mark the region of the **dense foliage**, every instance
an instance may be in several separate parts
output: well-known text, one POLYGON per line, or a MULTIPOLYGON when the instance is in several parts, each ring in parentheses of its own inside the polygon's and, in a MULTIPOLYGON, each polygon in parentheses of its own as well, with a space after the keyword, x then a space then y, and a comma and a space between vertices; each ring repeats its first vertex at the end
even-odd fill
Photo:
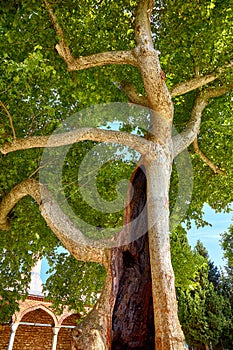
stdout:
MULTIPOLYGON (((0 145, 17 137, 23 138, 36 135, 50 135, 62 120, 87 107, 102 103, 128 101, 117 85, 123 80, 131 81, 143 94, 143 84, 137 69, 127 66, 106 66, 70 73, 54 48, 57 38, 45 7, 40 1, 18 0, 3 0, 0 12, 0 42, 1 60, 0 97, 1 101, 0 120, 0 145)), ((157 49, 161 52, 162 69, 166 72, 166 81, 169 88, 194 76, 222 71, 220 79, 210 85, 228 87, 233 77, 232 69, 225 69, 232 58, 232 25, 233 17, 232 0, 178 1, 156 1, 152 26, 157 49)), ((35 256, 44 256, 49 259, 52 271, 56 271, 55 277, 48 280, 47 286, 56 304, 56 294, 62 295, 65 303, 80 308, 83 294, 86 304, 92 304, 95 296, 101 289, 104 277, 102 267, 72 261, 71 256, 57 255, 60 243, 41 218, 36 204, 31 198, 24 198, 11 212, 11 229, 1 233, 0 250, 0 293, 4 309, 1 315, 8 319, 16 306, 13 301, 25 293, 35 256)), ((194 219, 202 225, 202 209, 205 202, 218 211, 228 210, 232 199, 233 178, 232 173, 232 90, 224 95, 211 101, 204 113, 199 136, 199 146, 209 159, 225 172, 225 176, 215 174, 190 147, 189 151, 193 162, 194 176, 193 196, 186 219, 194 219)), ((84 0, 80 1, 67 0, 53 2, 54 9, 75 57, 107 50, 134 48, 134 13, 137 2, 133 0, 103 1, 84 0)), ((172 251, 177 287, 181 288, 180 298, 190 298, 195 294, 202 305, 209 298, 207 314, 212 305, 222 305, 222 299, 214 301, 215 292, 212 283, 207 281, 208 270, 202 267, 202 277, 192 278, 202 260, 188 245, 184 231, 178 227, 172 235, 172 251), (196 282, 200 286, 183 292, 183 288, 196 282), (208 289, 204 293, 200 283, 208 283, 208 289), (183 266, 187 269, 184 275, 183 266)), ((38 179, 42 149, 33 149, 0 156, 0 200, 4 198, 13 186, 29 177, 38 179)), ((112 216, 105 216, 90 209, 81 199, 75 182, 78 164, 87 150, 93 146, 90 141, 74 147, 67 156, 68 167, 64 171, 63 183, 71 205, 87 219, 102 227, 122 222, 122 212, 112 216)), ((109 199, 115 198, 116 184, 121 178, 129 178, 134 164, 120 161, 115 164, 107 164, 98 175, 99 193, 109 199)), ((175 98, 175 128, 180 132, 188 120, 197 92, 191 92, 175 98)), ((171 207, 175 201, 177 180, 174 170, 171 191, 171 207)), ((216 325, 217 333, 222 329, 222 320, 216 325)), ((208 337, 214 341, 216 334, 208 337)), ((193 317, 199 317, 192 309, 193 317)), ((98 120, 91 123, 96 126, 98 120)))

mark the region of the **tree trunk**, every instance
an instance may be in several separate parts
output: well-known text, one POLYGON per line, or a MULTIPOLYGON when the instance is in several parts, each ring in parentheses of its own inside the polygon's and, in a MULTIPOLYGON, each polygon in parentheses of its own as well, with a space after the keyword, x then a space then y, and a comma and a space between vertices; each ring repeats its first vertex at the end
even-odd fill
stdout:
POLYGON ((137 350, 150 349, 154 349, 155 345, 154 340, 154 325, 153 308, 149 250, 147 228, 147 211, 142 215, 139 216, 146 204, 146 177, 142 168, 137 168, 131 181, 133 190, 133 196, 131 201, 126 210, 125 223, 131 222, 137 218, 137 226, 132 228, 133 232, 128 233, 135 237, 143 232, 147 232, 142 236, 128 245, 116 249, 115 256, 115 271, 117 271, 118 283, 115 306, 113 312, 112 326, 113 330, 113 335, 112 350, 137 349, 137 350))
MULTIPOLYGON (((98 350, 109 349, 116 350, 133 349, 142 350, 155 348, 154 337, 154 324, 152 294, 150 266, 148 238, 148 233, 127 245, 112 249, 109 266, 107 273, 106 282, 100 298, 95 307, 88 315, 85 319, 74 331, 72 349, 75 350, 98 350)), ((142 168, 137 168, 133 174, 131 181, 133 189, 133 195, 130 203, 126 209, 124 220, 126 224, 139 217, 138 216, 146 204, 146 178, 142 168)), ((141 233, 142 225, 146 231, 147 219, 147 214, 145 210, 145 214, 137 223, 137 227, 133 226, 131 228, 134 232, 127 232, 133 237, 137 236, 136 229, 141 233)))
POLYGON ((77 326, 74 330, 73 335, 73 339, 71 347, 72 350, 107 350, 111 349, 111 337, 112 312, 114 304, 115 299, 113 295, 112 284, 112 275, 111 266, 109 265, 106 276, 105 285, 102 292, 99 300, 95 306, 86 317, 82 323, 77 326))
POLYGON ((155 345, 156 350, 185 350, 184 337, 178 318, 177 304, 173 269, 171 263, 169 229, 169 188, 172 160, 172 156, 169 147, 160 147, 154 157, 150 157, 146 162, 147 185, 148 228, 152 278, 152 290, 155 321, 155 345))
POLYGON ((129 244, 112 249, 104 290, 98 303, 83 322, 74 332, 74 341, 72 349, 79 350, 122 350, 127 349, 148 350, 184 350, 184 337, 178 320, 176 296, 174 282, 174 275, 170 258, 168 193, 170 174, 169 166, 165 169, 155 160, 145 167, 148 173, 147 180, 143 168, 136 168, 131 180, 134 195, 125 211, 125 223, 131 222, 137 217, 137 226, 132 225, 129 233, 132 237, 138 237, 142 231, 147 233, 129 244), (151 274, 150 255, 154 262, 152 266, 152 279, 151 274), (147 209, 139 216, 146 204, 147 209), (159 183, 162 177, 164 183, 159 183), (147 223, 150 225, 148 230, 147 223), (149 233, 149 241, 148 236, 147 229, 149 233), (158 180, 157 185, 155 179, 158 180))

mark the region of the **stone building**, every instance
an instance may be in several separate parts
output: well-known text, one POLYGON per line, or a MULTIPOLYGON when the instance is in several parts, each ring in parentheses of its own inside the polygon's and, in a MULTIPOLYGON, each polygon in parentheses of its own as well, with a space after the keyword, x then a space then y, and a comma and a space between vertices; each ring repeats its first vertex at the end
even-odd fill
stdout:
POLYGON ((31 282, 28 296, 26 300, 19 302, 20 310, 13 315, 11 323, 3 324, 0 325, 0 350, 70 350, 73 328, 77 325, 76 320, 80 317, 71 311, 66 310, 60 315, 55 314, 51 307, 51 302, 45 301, 45 300, 42 290, 42 283, 40 275, 41 266, 41 262, 40 260, 32 270, 31 277, 31 282))

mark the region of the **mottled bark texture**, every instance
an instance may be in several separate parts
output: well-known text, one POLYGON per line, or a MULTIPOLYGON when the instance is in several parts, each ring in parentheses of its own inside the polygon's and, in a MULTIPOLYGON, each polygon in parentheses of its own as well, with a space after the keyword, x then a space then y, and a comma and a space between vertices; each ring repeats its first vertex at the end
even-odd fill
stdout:
POLYGON ((110 263, 107 269, 105 285, 102 292, 99 300, 95 306, 83 321, 83 322, 76 327, 73 333, 73 341, 71 345, 71 350, 111 350, 112 332, 111 328, 112 322, 111 316, 115 300, 112 287, 113 286, 112 279, 112 268, 110 263))
MULTIPOLYGON (((118 279, 118 285, 115 304, 112 317, 113 338, 112 345, 112 350, 135 349, 139 350, 148 349, 154 349, 155 345, 154 340, 154 325, 151 278, 148 239, 147 233, 130 244, 114 250, 114 272, 118 279)), ((146 177, 142 169, 138 168, 134 174, 132 181, 134 191, 132 199, 126 211, 125 221, 129 222, 139 217, 146 203, 146 177)), ((133 232, 128 233, 133 236, 137 235, 136 229, 146 229, 147 221, 147 213, 138 220, 137 228, 132 226, 133 232)))

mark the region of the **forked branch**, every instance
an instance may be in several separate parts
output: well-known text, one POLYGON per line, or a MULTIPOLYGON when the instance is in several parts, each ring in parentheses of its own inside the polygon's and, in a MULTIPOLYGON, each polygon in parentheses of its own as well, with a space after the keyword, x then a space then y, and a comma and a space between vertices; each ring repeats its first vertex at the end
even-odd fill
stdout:
POLYGON ((8 194, 4 197, 0 203, 0 230, 8 230, 10 227, 8 216, 10 212, 19 201, 24 197, 28 195, 32 197, 39 205, 39 208, 42 216, 48 225, 58 238, 74 257, 79 260, 97 262, 104 265, 106 262, 106 249, 101 247, 96 243, 84 236, 81 232, 63 212, 56 201, 52 197, 52 196, 46 188, 41 186, 38 182, 32 179, 26 179, 12 188, 8 194))
POLYGON ((77 58, 74 58, 66 41, 64 33, 52 8, 50 4, 47 0, 43 0, 52 22, 57 35, 60 41, 56 46, 59 56, 66 62, 68 71, 72 71, 81 70, 93 67, 106 65, 109 64, 128 64, 136 66, 138 65, 137 60, 135 56, 133 51, 116 51, 104 52, 77 58))
POLYGON ((191 117, 184 131, 177 135, 173 137, 174 157, 188 147, 196 138, 198 134, 200 126, 202 114, 205 108, 209 104, 209 99, 219 97, 225 94, 231 90, 233 85, 229 85, 225 87, 213 88, 209 88, 205 90, 199 95, 196 97, 195 101, 194 106, 191 113, 191 117))
POLYGON ((212 169, 215 174, 220 174, 225 176, 226 174, 223 170, 215 165, 200 149, 198 145, 198 142, 197 137, 193 142, 193 146, 195 153, 199 156, 201 160, 205 163, 212 169))

